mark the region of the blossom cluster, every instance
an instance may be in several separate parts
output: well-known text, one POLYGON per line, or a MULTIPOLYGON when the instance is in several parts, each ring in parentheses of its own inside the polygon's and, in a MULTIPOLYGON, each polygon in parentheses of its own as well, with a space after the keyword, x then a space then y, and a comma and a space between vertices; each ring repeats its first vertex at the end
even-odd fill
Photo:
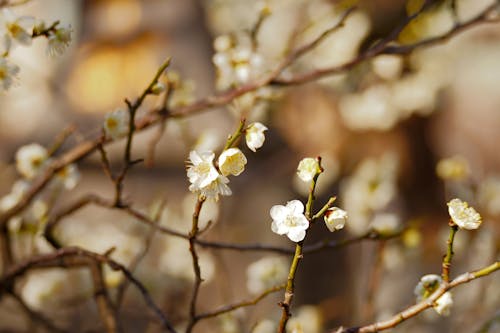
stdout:
POLYGON ((8 90, 16 81, 16 77, 20 70, 19 66, 10 62, 8 56, 12 49, 19 45, 26 46, 30 46, 34 37, 44 36, 48 39, 47 54, 54 56, 63 54, 71 40, 71 27, 67 26, 60 26, 57 24, 47 27, 44 21, 35 22, 35 18, 28 16, 18 16, 13 11, 8 8, 2 8, 0 12, 0 87, 4 90, 8 90))
MULTIPOLYGON (((244 170, 247 160, 242 151, 238 148, 233 147, 224 150, 220 155, 215 164, 215 153, 211 151, 207 151, 199 152, 195 150, 190 151, 187 171, 187 175, 190 183, 189 190, 193 192, 197 192, 207 198, 211 198, 218 200, 219 195, 227 196, 233 194, 228 185, 229 181, 228 176, 239 176, 244 170)), ((262 123, 254 123, 245 128, 245 137, 248 148, 254 152, 263 145, 265 138, 264 131, 268 130, 262 123)))

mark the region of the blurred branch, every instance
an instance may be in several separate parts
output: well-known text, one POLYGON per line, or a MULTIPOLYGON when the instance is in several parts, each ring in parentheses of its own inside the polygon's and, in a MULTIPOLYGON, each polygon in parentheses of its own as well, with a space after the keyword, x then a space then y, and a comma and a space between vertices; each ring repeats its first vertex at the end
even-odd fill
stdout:
POLYGON ((277 286, 273 287, 266 290, 259 295, 253 299, 239 302, 222 306, 215 310, 208 312, 198 314, 197 317, 198 320, 214 317, 233 311, 237 309, 249 306, 255 305, 269 295, 278 291, 285 289, 286 285, 284 284, 277 286))
POLYGON ((4 292, 12 293, 14 289, 16 279, 22 276, 27 272, 33 269, 61 267, 59 268, 78 267, 88 267, 89 264, 106 264, 113 270, 122 272, 126 278, 136 287, 141 294, 147 306, 156 314, 164 329, 172 333, 177 333, 161 310, 155 303, 145 286, 137 279, 133 275, 126 267, 105 255, 103 255, 77 247, 67 247, 59 249, 52 253, 34 256, 14 266, 1 277, 0 282, 0 298, 4 292))
POLYGON ((444 281, 436 291, 426 299, 406 309, 391 317, 390 319, 372 324, 360 327, 347 328, 347 329, 342 328, 332 331, 332 333, 360 333, 377 332, 395 327, 404 321, 417 315, 429 308, 433 306, 436 301, 446 292, 458 286, 469 282, 475 279, 486 276, 500 269, 500 263, 498 260, 497 262, 478 270, 461 274, 449 283, 444 281))
POLYGON ((115 310, 113 305, 109 297, 109 294, 104 281, 102 268, 100 263, 94 262, 89 265, 93 281, 94 289, 94 297, 98 307, 100 315, 108 333, 114 333, 122 331, 119 326, 115 310))

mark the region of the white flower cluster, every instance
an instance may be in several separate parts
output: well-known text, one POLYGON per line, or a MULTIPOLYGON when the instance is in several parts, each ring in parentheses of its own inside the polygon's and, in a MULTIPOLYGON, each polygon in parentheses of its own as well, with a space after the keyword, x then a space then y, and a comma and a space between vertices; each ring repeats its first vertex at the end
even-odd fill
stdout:
POLYGON ((395 198, 397 193, 397 178, 398 162, 396 158, 393 154, 386 154, 378 158, 368 158, 362 161, 351 176, 341 184, 341 195, 345 209, 349 212, 351 222, 348 226, 350 231, 356 234, 361 234, 367 231, 371 227, 370 224, 376 216, 376 214, 382 213, 395 198))
MULTIPOLYGON (((418 303, 426 299, 434 293, 438 288, 442 282, 442 278, 440 276, 433 274, 429 274, 422 277, 417 285, 414 290, 414 293, 418 303)), ((439 314, 443 316, 448 316, 450 312, 451 308, 453 304, 452 294, 449 292, 445 292, 441 297, 437 299, 433 306, 434 310, 439 314)))
MULTIPOLYGON (((35 143, 23 146, 16 152, 16 168, 22 179, 15 182, 12 187, 11 192, 0 198, 0 213, 8 211, 18 204, 29 190, 30 186, 30 182, 43 172, 50 162, 49 154, 45 147, 35 143)), ((45 218, 48 211, 48 204, 42 196, 38 195, 33 202, 20 214, 11 218, 8 224, 9 229, 14 232, 18 231, 22 225, 28 226, 28 225, 36 227, 32 230, 36 232, 38 223, 45 218)), ((75 164, 70 164, 58 170, 48 188, 58 194, 62 188, 68 190, 75 188, 80 178, 80 174, 75 164)))
POLYGON ((214 48, 216 52, 212 59, 217 71, 217 88, 223 90, 246 83, 260 76, 266 69, 264 58, 252 48, 252 43, 249 36, 238 36, 241 38, 236 38, 226 35, 218 36, 214 41, 214 48))
POLYGON ((16 81, 16 76, 19 72, 19 67, 6 59, 10 51, 18 45, 31 46, 33 35, 46 35, 48 42, 47 53, 51 55, 62 54, 71 40, 71 27, 59 27, 57 26, 47 29, 43 21, 35 25, 35 18, 28 16, 18 16, 8 8, 2 8, 0 12, 0 87, 4 90, 8 90, 16 81))
MULTIPOLYGON (((247 160, 245 156, 241 150, 237 148, 230 148, 223 151, 217 160, 217 164, 214 163, 215 157, 215 153, 211 151, 205 151, 200 153, 194 150, 190 152, 187 171, 187 175, 190 182, 189 190, 193 192, 198 192, 207 198, 211 198, 218 200, 219 195, 227 196, 232 194, 231 190, 227 184, 229 183, 228 175, 236 176, 240 175, 244 170, 247 160)), ((264 132, 267 128, 260 123, 253 123, 245 129, 247 146, 253 151, 262 146, 265 139, 264 132)))

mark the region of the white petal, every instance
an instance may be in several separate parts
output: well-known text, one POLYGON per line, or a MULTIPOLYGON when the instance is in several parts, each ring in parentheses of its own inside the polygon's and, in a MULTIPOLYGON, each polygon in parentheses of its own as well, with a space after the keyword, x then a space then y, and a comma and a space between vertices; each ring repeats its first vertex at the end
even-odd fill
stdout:
POLYGON ((270 210, 270 214, 273 220, 278 221, 284 221, 288 213, 288 211, 287 207, 280 205, 274 205, 270 210))
POLYGON ((290 230, 287 235, 291 241, 298 242, 302 241, 305 238, 306 232, 305 230, 301 230, 296 228, 294 228, 290 230))
POLYGON ((291 212, 294 215, 298 215, 303 213, 304 211, 304 206, 302 202, 298 200, 293 200, 288 202, 286 208, 288 208, 291 212))

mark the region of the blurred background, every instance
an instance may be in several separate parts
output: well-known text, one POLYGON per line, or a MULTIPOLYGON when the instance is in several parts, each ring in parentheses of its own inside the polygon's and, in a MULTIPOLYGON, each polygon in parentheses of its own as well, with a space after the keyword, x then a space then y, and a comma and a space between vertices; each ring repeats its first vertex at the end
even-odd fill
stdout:
MULTIPOLYGON (((125 197, 144 211, 153 212, 163 199, 167 204, 159 223, 187 233, 196 197, 189 192, 184 163, 191 149, 220 150, 244 114, 249 121, 260 121, 268 127, 265 144, 256 154, 243 147, 248 163, 244 173, 230 182, 233 195, 205 205, 200 222, 215 222, 202 238, 228 242, 273 244, 292 248, 290 241, 271 232, 269 208, 293 199, 306 200, 307 188, 294 174, 301 158, 322 156, 325 173, 320 177, 316 208, 336 194, 338 206, 348 211, 350 217, 345 229, 331 235, 321 222, 310 229, 306 243, 354 237, 372 229, 389 233, 405 229, 399 238, 378 242, 369 241, 305 256, 298 273, 293 311, 304 333, 322 332, 340 325, 361 325, 385 318, 414 303, 413 289, 422 275, 440 272, 448 231, 446 202, 455 197, 466 200, 482 214, 483 224, 478 231, 458 233, 452 275, 481 267, 499 259, 500 159, 497 146, 500 135, 500 24, 487 24, 466 31, 439 46, 418 50, 407 56, 379 56, 344 73, 302 85, 259 91, 267 97, 248 101, 243 97, 227 107, 208 111, 183 119, 169 120, 152 159, 132 169, 125 182, 125 197)), ((49 147, 65 127, 76 125, 76 131, 64 142, 63 151, 100 134, 104 115, 140 95, 166 57, 173 58, 169 70, 177 72, 182 81, 176 106, 224 89, 224 68, 214 55, 227 53, 227 48, 213 43, 218 36, 230 36, 233 49, 248 47, 248 37, 264 8, 270 12, 259 28, 251 51, 260 56, 259 68, 249 68, 255 76, 276 64, 288 49, 302 45, 333 25, 351 1, 306 0, 272 0, 265 2, 238 0, 34 0, 12 9, 18 14, 69 24, 73 29, 71 46, 62 57, 47 57, 45 41, 36 39, 30 47, 17 47, 8 57, 22 68, 16 85, 0 95, 0 196, 8 195, 17 177, 14 157, 19 146, 35 142, 49 147)), ((57 232, 64 245, 78 245, 100 253, 116 246, 112 257, 127 265, 148 248, 135 272, 177 327, 184 328, 193 278, 190 257, 186 241, 154 233, 125 214, 89 206, 64 220, 57 232)), ((17 286, 25 302, 73 332, 103 331, 93 297, 88 271, 51 269, 27 275, 17 286)), ((342 64, 391 31, 411 9, 404 0, 363 1, 345 25, 289 69, 284 76, 342 64)), ((431 310, 395 328, 395 332, 478 332, 494 316, 499 330, 500 280, 494 275, 453 290, 454 302, 450 317, 441 317, 431 310)), ((198 308, 202 311, 250 297, 247 267, 257 260, 275 254, 200 250, 204 280, 198 308)), ((252 307, 200 323, 196 332, 264 332, 263 318, 272 327, 280 316, 281 291, 252 307)), ((80 175, 79 185, 56 200, 50 210, 55 211, 89 192, 112 198, 114 187, 103 172, 97 153, 78 164, 80 175)), ((452 29, 454 15, 444 0, 402 32, 396 41, 407 45, 452 29)), ((131 287, 125 298, 121 318, 126 332, 159 332, 139 294, 131 287)), ((0 301, 0 331, 18 332, 44 331, 34 327, 15 303, 6 296, 0 301)), ((37 231, 20 229, 14 233, 16 259, 51 250, 37 231)), ((457 0, 457 16, 462 22, 475 16, 493 1, 457 0)), ((135 135, 133 158, 146 158, 157 128, 135 135)), ((106 147, 114 168, 120 167, 123 141, 106 147)), ((123 278, 109 271, 106 280, 112 293, 123 278)), ((157 97, 148 99, 140 112, 146 112, 162 101, 157 97)))

